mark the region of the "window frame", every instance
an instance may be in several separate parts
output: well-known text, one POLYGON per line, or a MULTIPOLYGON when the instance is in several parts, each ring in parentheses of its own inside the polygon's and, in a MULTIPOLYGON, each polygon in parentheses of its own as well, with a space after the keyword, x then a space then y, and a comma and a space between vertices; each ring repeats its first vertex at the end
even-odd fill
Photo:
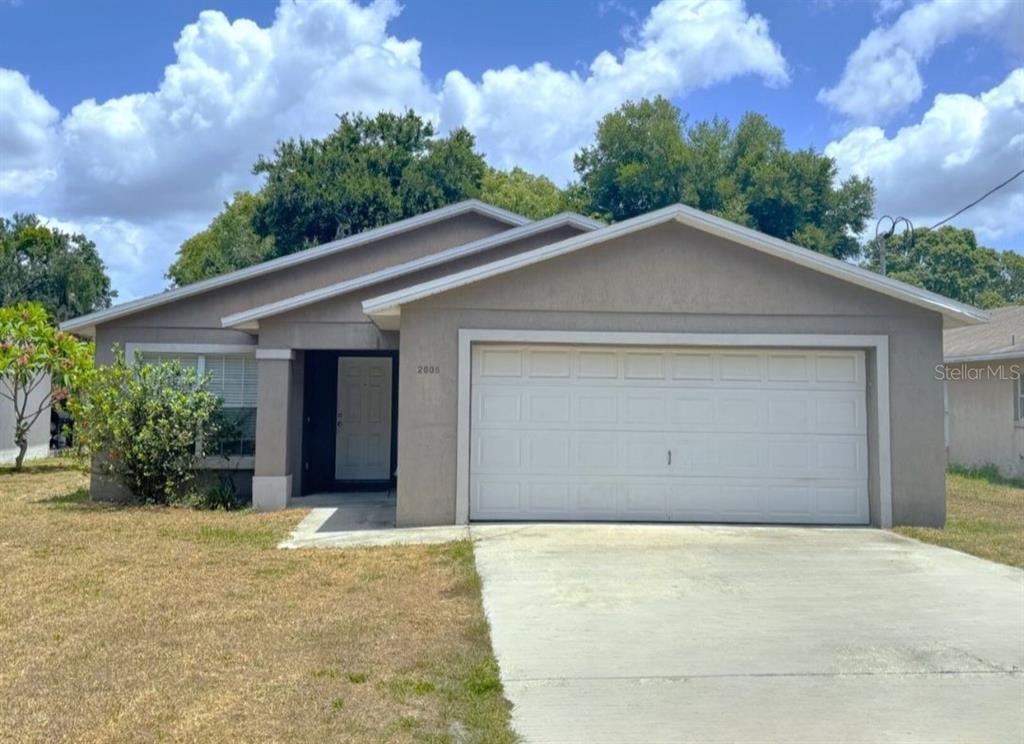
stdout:
MULTIPOLYGON (((129 364, 135 364, 136 353, 173 354, 192 354, 198 356, 197 371, 200 377, 205 373, 205 355, 244 355, 256 357, 256 344, 205 344, 138 342, 128 342, 124 344, 126 358, 129 364)), ((199 469, 214 470, 255 470, 255 455, 207 455, 196 464, 199 469)), ((258 405, 256 408, 258 417, 258 405)))
POLYGON ((1014 417, 1016 428, 1024 428, 1024 371, 1020 375, 1019 373, 1014 381, 1014 417))

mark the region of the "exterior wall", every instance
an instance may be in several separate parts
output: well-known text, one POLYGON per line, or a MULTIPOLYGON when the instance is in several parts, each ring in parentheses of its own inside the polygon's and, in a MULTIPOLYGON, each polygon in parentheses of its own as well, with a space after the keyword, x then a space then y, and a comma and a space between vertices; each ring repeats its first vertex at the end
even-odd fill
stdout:
POLYGON ((97 361, 109 361, 111 344, 130 342, 255 343, 250 333, 221 328, 221 318, 230 314, 322 287, 508 230, 508 225, 474 213, 468 213, 433 225, 350 249, 336 254, 187 298, 100 325, 96 330, 97 361))
MULTIPOLYGON (((398 523, 403 526, 452 523, 455 519, 458 329, 469 328, 628 332, 864 334, 889 337, 890 428, 893 469, 893 518, 895 524, 943 525, 945 518, 943 421, 943 388, 934 371, 942 358, 942 318, 938 315, 679 225, 665 225, 413 303, 403 308, 400 355, 398 523), (440 366, 439 375, 416 375, 418 365, 440 366)), ((878 504, 877 465, 870 466, 873 521, 877 522, 878 504)), ((877 382, 869 375, 869 422, 877 415, 877 382)), ((870 441, 869 458, 877 460, 877 442, 870 441)))
POLYGON ((1024 369, 1024 358, 1004 362, 970 363, 947 365, 948 443, 948 456, 951 463, 964 466, 995 465, 1005 476, 1024 477, 1024 426, 1014 420, 1015 375, 1020 375, 1024 369))
POLYGON ((487 263, 505 258, 580 234, 580 230, 569 225, 504 245, 482 253, 460 259, 410 275, 358 290, 261 321, 259 335, 261 345, 269 347, 285 347, 311 349, 399 349, 398 333, 381 331, 362 313, 362 302, 367 299, 398 290, 412 284, 430 280, 487 263))
MULTIPOLYGON (((221 327, 223 316, 397 264, 505 231, 509 225, 472 212, 452 219, 270 274, 99 325, 96 329, 96 362, 111 363, 115 343, 123 349, 127 343, 235 344, 279 348, 397 348, 397 334, 380 332, 363 317, 359 323, 337 322, 315 325, 313 334, 300 323, 269 323, 257 334, 221 327)), ((274 385, 274 393, 267 393, 267 405, 261 392, 256 427, 262 427, 264 446, 258 461, 265 462, 263 477, 279 478, 290 477, 288 491, 297 496, 300 486, 302 387, 302 356, 291 363, 287 385, 274 385), (282 458, 275 457, 281 451, 288 453, 282 458), (272 435, 269 428, 281 429, 272 435)), ((90 488, 93 499, 122 500, 128 496, 117 484, 94 472, 90 488)), ((211 471, 206 477, 214 477, 217 472, 229 472, 238 492, 247 496, 253 493, 254 470, 239 469, 230 471, 211 471)))
MULTIPOLYGON (((12 402, 3 397, 0 401, 0 465, 14 464, 19 449, 15 443, 15 416, 12 402)), ((29 440, 25 460, 47 457, 49 453, 50 431, 50 414, 47 410, 36 421, 29 430, 29 440)), ((48 376, 29 395, 27 411, 36 411, 39 405, 51 392, 48 376)))

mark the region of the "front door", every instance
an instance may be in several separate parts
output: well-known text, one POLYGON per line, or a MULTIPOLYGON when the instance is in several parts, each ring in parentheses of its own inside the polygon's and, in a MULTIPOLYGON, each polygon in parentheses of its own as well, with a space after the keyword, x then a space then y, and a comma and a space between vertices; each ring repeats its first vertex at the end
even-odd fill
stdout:
POLYGON ((338 357, 335 480, 385 480, 390 478, 392 426, 392 359, 388 357, 344 357, 338 357))

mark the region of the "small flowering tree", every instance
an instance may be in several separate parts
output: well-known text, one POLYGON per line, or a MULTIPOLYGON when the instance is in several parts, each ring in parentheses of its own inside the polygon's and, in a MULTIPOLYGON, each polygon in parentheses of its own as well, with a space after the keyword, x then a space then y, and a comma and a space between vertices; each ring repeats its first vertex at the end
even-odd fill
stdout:
POLYGON ((18 451, 14 469, 21 469, 28 447, 30 428, 54 406, 62 407, 93 369, 93 345, 55 328, 43 306, 32 303, 24 303, 14 306, 0 308, 0 398, 14 410, 14 441, 18 451))

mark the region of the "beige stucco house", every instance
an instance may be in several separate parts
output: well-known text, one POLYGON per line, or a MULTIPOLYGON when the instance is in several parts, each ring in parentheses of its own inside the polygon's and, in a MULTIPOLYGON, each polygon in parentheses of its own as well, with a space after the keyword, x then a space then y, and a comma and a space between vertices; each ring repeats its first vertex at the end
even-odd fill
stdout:
MULTIPOLYGON (((63 328, 96 338, 98 361, 107 361, 115 343, 149 358, 179 357, 214 375, 213 384, 247 430, 227 455, 258 509, 282 508, 311 494, 396 487, 398 525, 453 524, 476 520, 570 520, 939 525, 944 522, 943 386, 934 371, 942 362, 943 329, 985 322, 984 312, 682 206, 672 206, 609 226, 569 213, 536 222, 476 201, 468 201, 262 264, 69 321, 63 328)), ((109 485, 93 479, 95 495, 108 494, 109 485)))
POLYGON ((1024 317, 1024 305, 991 310, 991 321, 984 325, 948 329, 944 335, 945 366, 943 376, 946 384, 947 406, 947 444, 950 463, 971 467, 995 465, 1003 475, 1024 478, 1024 317))

